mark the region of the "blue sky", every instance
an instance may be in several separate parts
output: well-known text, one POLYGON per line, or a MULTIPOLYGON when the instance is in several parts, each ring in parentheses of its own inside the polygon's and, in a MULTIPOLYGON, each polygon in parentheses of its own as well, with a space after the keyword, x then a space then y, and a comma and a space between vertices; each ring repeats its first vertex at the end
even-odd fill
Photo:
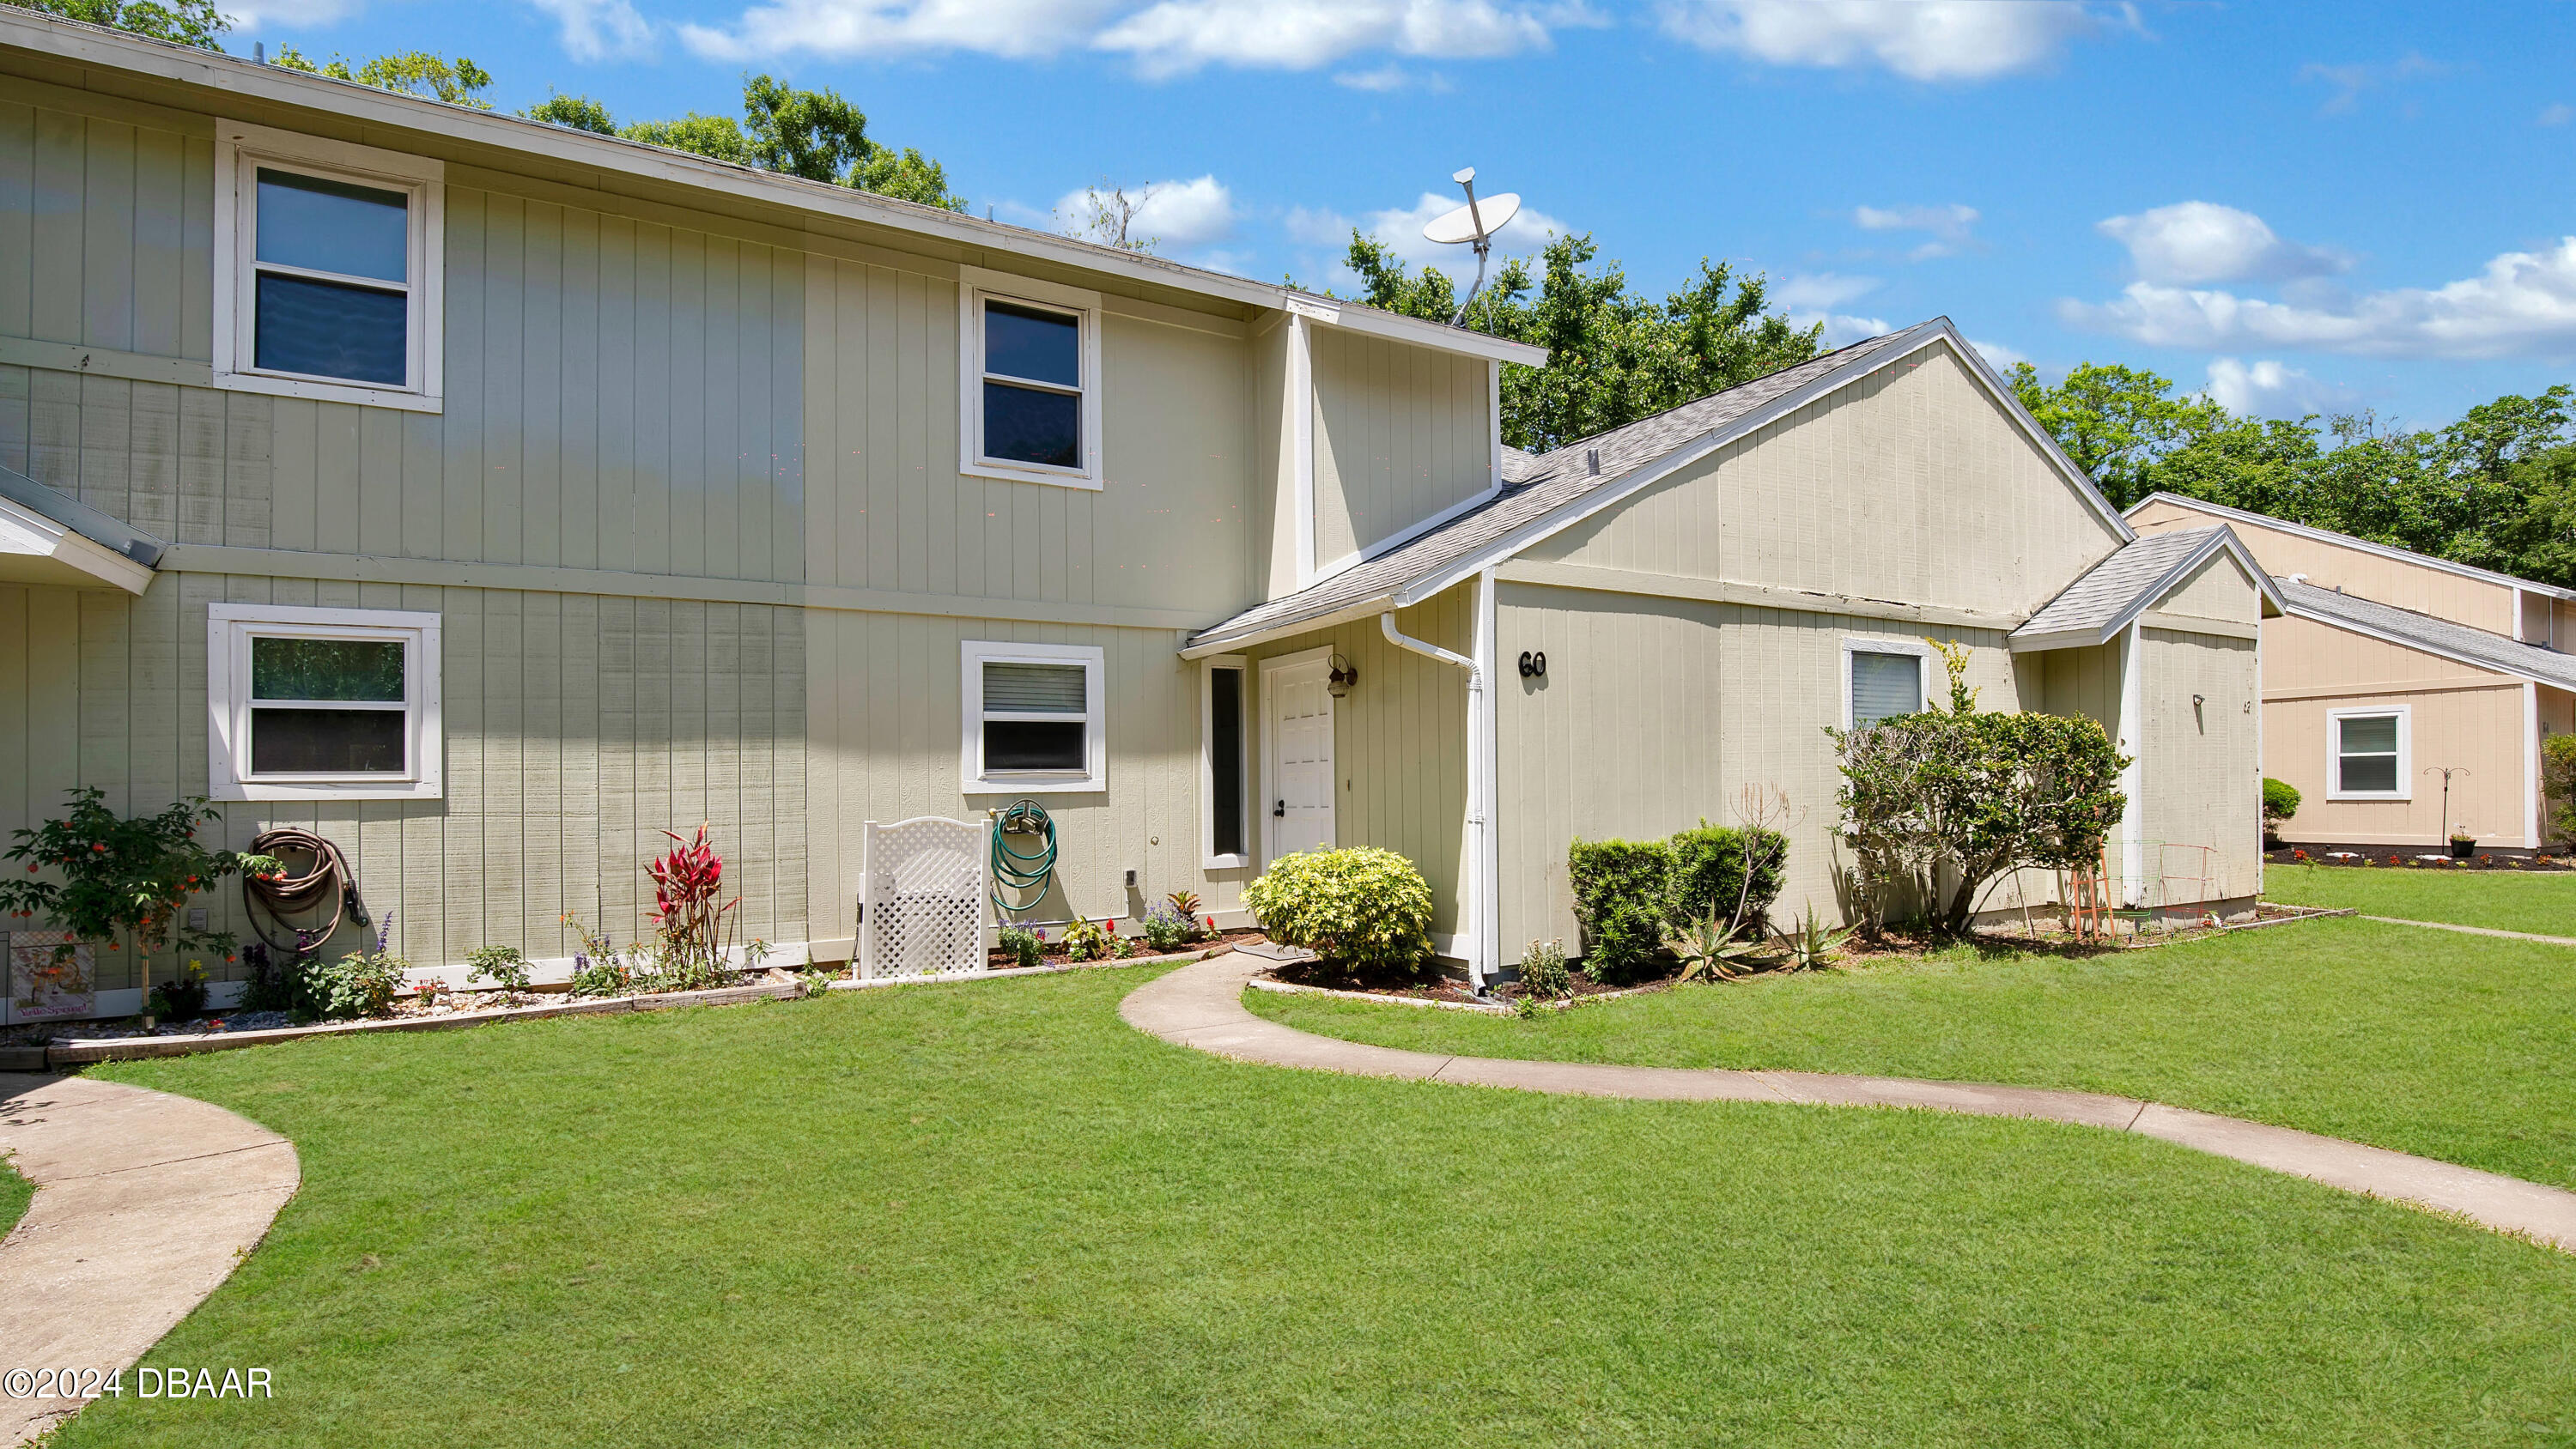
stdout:
POLYGON ((874 138, 934 155, 978 213, 1050 228, 1065 197, 1092 183, 1154 189, 1141 224, 1165 254, 1253 276, 1330 284, 1354 222, 1419 257, 1422 214, 1458 199, 1448 174, 1472 163, 1484 189, 1522 193, 1531 220, 1586 232, 1656 293, 1680 284, 1704 255, 1765 273, 1793 315, 1827 319, 1830 341, 1946 313, 2002 363, 2026 357, 2052 376, 2082 359, 2143 364, 2238 407, 2284 415, 2367 406, 2406 424, 2440 424, 2475 402, 2568 380, 2576 349, 2576 5, 1978 3, 1974 0, 696 0, 252 0, 231 40, 355 55, 415 47, 469 55, 496 74, 495 103, 514 110, 559 89, 604 100, 621 119, 738 109, 740 75, 752 68, 843 92, 867 110, 874 138))

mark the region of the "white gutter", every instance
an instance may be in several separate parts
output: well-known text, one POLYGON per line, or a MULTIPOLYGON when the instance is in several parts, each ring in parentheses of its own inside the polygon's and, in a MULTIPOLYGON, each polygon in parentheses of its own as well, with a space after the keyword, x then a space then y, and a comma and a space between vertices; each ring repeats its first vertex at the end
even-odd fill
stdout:
POLYGON ((1480 994, 1486 990, 1498 966, 1497 854, 1492 805, 1495 783, 1493 763, 1493 708, 1489 685, 1493 640, 1494 573, 1488 568, 1478 581, 1475 659, 1399 632, 1392 609, 1379 615, 1384 638, 1398 647, 1465 670, 1468 690, 1468 795, 1466 812, 1469 840, 1465 869, 1465 892, 1459 936, 1464 942, 1471 986, 1480 994))
POLYGON ((2143 633, 2140 625, 2132 621, 2121 636, 2121 745, 2131 762, 2122 772, 2121 787, 2127 799, 2120 828, 2123 852, 2122 897, 2128 909, 2146 906, 2146 842, 2144 745, 2146 740, 2143 633))

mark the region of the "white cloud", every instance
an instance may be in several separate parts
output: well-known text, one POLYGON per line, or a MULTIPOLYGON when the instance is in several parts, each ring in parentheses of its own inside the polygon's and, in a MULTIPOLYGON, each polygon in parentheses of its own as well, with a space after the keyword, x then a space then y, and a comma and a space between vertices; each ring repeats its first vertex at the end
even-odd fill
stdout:
POLYGON ((1704 50, 1738 53, 1771 64, 1840 68, 1875 65, 1919 81, 1968 81, 2038 68, 2052 62, 2070 39, 2101 29, 2104 21, 2079 0, 2024 0, 2020 3, 1991 3, 1987 0, 1666 0, 1658 16, 1664 31, 1704 50))
POLYGON ((2353 112, 2362 93, 2389 84, 2428 78, 2440 78, 2456 73, 2458 67, 2411 52, 2390 65, 2363 63, 2334 65, 2312 62, 2301 67, 2298 80, 2323 82, 2334 90, 2320 109, 2320 114, 2337 115, 2353 112))
POLYGON ((1822 347, 1836 349, 1868 338, 1882 335, 1893 330, 1887 321, 1881 318, 1819 312, 1792 312, 1787 315, 1791 325, 1801 330, 1822 323, 1822 347))
POLYGON ((1293 70, 1317 69, 1364 51, 1426 59, 1492 58, 1548 47, 1554 29, 1598 22, 1578 0, 1159 0, 1142 6, 1130 0, 769 0, 746 9, 731 26, 682 25, 682 39, 699 54, 726 61, 773 57, 799 51, 835 58, 957 50, 1013 58, 1045 57, 1086 48, 1125 54, 1149 77, 1183 74, 1210 64, 1293 70))
POLYGON ((1988 340, 1969 339, 1969 345, 1982 355, 1985 361, 1998 372, 2008 374, 2017 366, 2030 361, 2028 355, 2006 344, 1988 340))
POLYGON ((1454 89, 1448 79, 1437 72, 1411 72, 1396 64, 1390 63, 1370 70, 1337 73, 1333 78, 1334 83, 1345 88, 1374 93, 1389 93, 1418 87, 1433 94, 1445 94, 1454 89))
POLYGON ((1282 224, 1291 241, 1302 245, 1339 247, 1346 245, 1355 226, 1350 218, 1332 210, 1297 207, 1287 212, 1282 224))
POLYGON ((2280 361, 2258 359, 2249 364, 2234 357, 2219 357, 2209 362, 2205 395, 2234 413, 2293 418, 2313 413, 2331 413, 2352 408, 2357 400, 2351 390, 2310 377, 2305 371, 2288 367, 2280 361))
MULTIPOLYGON (((1414 206, 1373 211, 1361 224, 1359 229, 1383 242, 1394 255, 1408 263, 1437 263, 1446 271, 1458 271, 1463 265, 1466 276, 1473 276, 1473 253, 1465 246, 1431 243, 1422 236, 1422 228, 1431 220, 1463 204, 1463 196, 1446 196, 1425 192, 1414 206)), ((1555 219, 1524 206, 1509 224, 1494 234, 1496 254, 1531 254, 1541 249, 1550 236, 1568 234, 1568 229, 1555 219)))
POLYGON ((2150 282, 2189 285, 2258 279, 2279 280, 2349 271, 2352 258, 2337 250, 2284 241, 2259 216, 2229 207, 2195 199, 2133 215, 2111 217, 2097 224, 2097 230, 2127 246, 2139 276, 2150 282))
POLYGON ((2467 359, 2576 356, 2576 235, 2543 252, 2506 252, 2490 260, 2478 275, 2431 289, 2396 288, 2312 305, 2244 297, 2225 290, 2172 287, 2142 280, 2131 284, 2116 300, 2095 304, 2062 299, 2058 312, 2067 323, 2111 332, 2148 345, 2205 349, 2286 348, 2383 357, 2467 359))
POLYGON ((1854 301, 1881 286, 1879 278, 1828 273, 1793 274, 1767 283, 1765 299, 1790 310, 1822 311, 1854 301))
POLYGON ((2544 107, 2536 118, 2536 123, 2542 126, 2563 126, 2576 119, 2576 108, 2564 102, 2557 102, 2544 107))
POLYGON ((230 4, 220 7, 230 20, 236 33, 246 35, 265 27, 303 29, 326 27, 354 14, 361 8, 359 0, 254 0, 247 4, 230 4))
POLYGON ((591 63, 609 59, 639 57, 652 50, 652 28, 627 0, 528 0, 534 8, 557 19, 564 51, 576 62, 591 63))
MULTIPOLYGON (((1129 224, 1128 236, 1178 248, 1196 248, 1231 237, 1238 219, 1230 189, 1208 174, 1192 180, 1169 180, 1126 189, 1129 198, 1144 197, 1129 224)), ((1070 192, 1057 203, 1056 213, 1071 233, 1106 242, 1113 237, 1089 235, 1089 192, 1070 192)))
POLYGON ((1852 222, 1865 231, 1918 231, 1927 233, 1933 238, 1908 251, 1907 260, 1919 261, 1952 255, 1975 242, 1972 231, 1981 214, 1976 208, 1956 203, 1940 205, 1915 205, 1885 208, 1864 205, 1854 208, 1852 222))

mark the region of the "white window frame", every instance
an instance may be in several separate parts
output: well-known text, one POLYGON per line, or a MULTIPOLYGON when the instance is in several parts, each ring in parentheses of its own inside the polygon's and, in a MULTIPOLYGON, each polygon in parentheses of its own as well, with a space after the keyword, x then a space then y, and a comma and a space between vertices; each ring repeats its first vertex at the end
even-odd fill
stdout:
MULTIPOLYGON (((960 338, 961 473, 972 476, 1099 490, 1105 486, 1102 431, 1101 296, 1096 292, 961 265, 958 290, 960 338), (984 330, 985 305, 994 300, 1075 316, 1079 326, 1080 418, 1083 465, 1072 469, 986 457, 983 452, 984 330)), ((1055 384, 1036 384, 1049 390, 1062 390, 1055 384)))
POLYGON ((1853 655, 1861 653, 1914 656, 1917 660, 1919 679, 1918 691, 1920 707, 1929 710, 1934 699, 1931 662, 1934 652, 1930 645, 1920 640, 1897 640, 1846 636, 1841 642, 1840 705, 1841 728, 1847 731, 1854 728, 1855 716, 1853 689, 1853 655))
POLYGON ((1244 868, 1253 864, 1254 809, 1254 767, 1252 747, 1257 706, 1255 680, 1248 655, 1220 655, 1202 659, 1200 678, 1199 837, 1203 870, 1244 868), (1232 853, 1217 852, 1214 840, 1216 792, 1213 723, 1213 673, 1220 668, 1238 671, 1240 692, 1238 728, 1238 788, 1241 794, 1243 849, 1232 853))
MULTIPOLYGON (((432 413, 443 411, 443 163, 437 160, 232 121, 217 122, 214 164, 212 371, 218 388, 308 399, 350 402, 432 413), (256 174, 260 165, 409 195, 407 248, 407 383, 403 388, 256 368, 256 174)), ((267 270, 330 279, 332 275, 271 266, 267 270)))
MULTIPOLYGON (((2327 798, 2336 801, 2411 801, 2413 773, 2411 761, 2411 707, 2403 704, 2328 709, 2325 741, 2327 798), (2389 791, 2347 791, 2341 787, 2341 761, 2340 738, 2343 720, 2354 718, 2373 718, 2388 717, 2396 718, 2396 788, 2389 791)), ((2451 822, 2442 822, 2446 831, 2451 822)))
POLYGON ((210 799, 229 801, 280 800, 397 800, 441 798, 443 785, 443 711, 441 689, 441 614, 431 612, 225 604, 208 607, 208 664, 210 799), (251 639, 261 636, 399 641, 405 644, 406 772, 401 775, 253 775, 250 768, 251 639))
MULTIPOLYGON (((965 641, 961 643, 961 789, 964 794, 1032 794, 1106 791, 1107 787, 1107 747, 1105 727, 1105 649, 1095 646, 1040 644, 999 641, 965 641), (983 707, 983 665, 990 663, 1079 664, 1085 669, 1087 769, 1080 771, 985 771, 982 761, 983 727, 987 717, 983 707)), ((998 714, 995 719, 1061 720, 1068 716, 998 714)))

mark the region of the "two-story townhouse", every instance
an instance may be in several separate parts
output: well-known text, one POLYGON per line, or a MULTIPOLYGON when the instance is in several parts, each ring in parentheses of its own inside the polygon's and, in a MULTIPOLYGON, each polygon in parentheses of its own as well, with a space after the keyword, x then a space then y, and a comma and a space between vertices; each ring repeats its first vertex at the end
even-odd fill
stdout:
POLYGON ((2457 829, 2486 845, 2532 850, 2551 840, 2539 753, 2547 736, 2576 729, 2576 591, 2194 499, 2158 492, 2130 508, 2128 518, 2142 533, 2223 525, 2235 528, 2284 594, 2288 613, 2263 631, 2263 698, 2270 773, 2301 791, 2301 806, 2281 834, 2294 844, 2439 846, 2457 829))
MULTIPOLYGON (((852 952, 863 821, 980 814, 1025 796, 1052 814, 1060 854, 1034 919, 1134 914, 1175 888, 1238 920, 1241 886, 1280 852, 1323 843, 1388 845, 1417 860, 1434 886, 1442 949, 1484 974, 1533 936, 1567 936, 1563 851, 1574 835, 1661 832, 1725 811, 1742 784, 1779 784, 1803 811, 1788 902, 1840 915, 1829 726, 1881 717, 1938 698, 1926 637, 1969 642, 1986 706, 2090 713, 2137 756, 2116 868, 2133 903, 2235 909, 2255 893, 2251 636, 2274 596, 2227 530, 2139 541, 1943 321, 1883 337, 1538 459, 1499 443, 1499 369, 1545 360, 1533 347, 857 192, 0 10, 0 465, 0 828, 36 822, 84 784, 128 810, 211 794, 230 845, 282 824, 330 837, 404 955, 449 974, 475 946, 513 944, 560 973, 572 944, 562 918, 634 934, 658 832, 712 820, 744 896, 742 930, 827 962, 852 952)), ((96 1010, 133 1009, 142 975, 103 964, 96 1010)), ((239 901, 220 899, 214 924, 248 930, 239 901)))

